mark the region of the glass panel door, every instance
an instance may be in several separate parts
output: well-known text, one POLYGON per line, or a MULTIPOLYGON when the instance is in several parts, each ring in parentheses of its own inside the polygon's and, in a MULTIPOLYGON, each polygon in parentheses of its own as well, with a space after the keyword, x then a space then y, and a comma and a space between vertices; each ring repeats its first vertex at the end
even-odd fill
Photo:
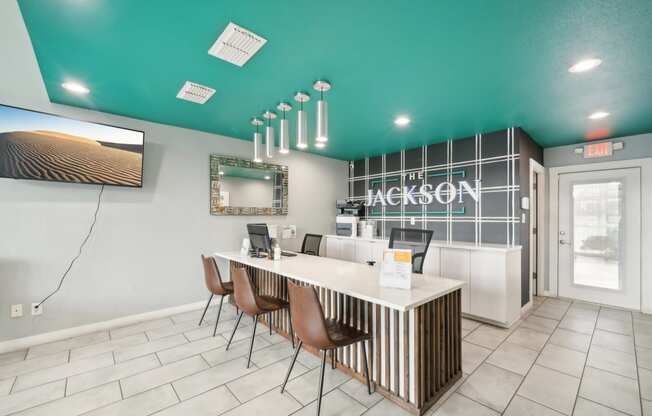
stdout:
POLYGON ((621 289, 621 246, 623 191, 623 181, 612 181, 600 183, 585 183, 573 184, 572 196, 573 200, 573 252, 574 256, 573 267, 573 284, 610 289, 621 289))

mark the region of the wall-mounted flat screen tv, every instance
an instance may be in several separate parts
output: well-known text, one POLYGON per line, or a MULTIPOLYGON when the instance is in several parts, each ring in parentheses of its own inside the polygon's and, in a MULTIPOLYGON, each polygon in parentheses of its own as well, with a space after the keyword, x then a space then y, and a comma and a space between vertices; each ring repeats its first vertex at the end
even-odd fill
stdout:
POLYGON ((0 177, 51 181, 138 187, 142 187, 144 132, 77 120, 0 104, 0 177))

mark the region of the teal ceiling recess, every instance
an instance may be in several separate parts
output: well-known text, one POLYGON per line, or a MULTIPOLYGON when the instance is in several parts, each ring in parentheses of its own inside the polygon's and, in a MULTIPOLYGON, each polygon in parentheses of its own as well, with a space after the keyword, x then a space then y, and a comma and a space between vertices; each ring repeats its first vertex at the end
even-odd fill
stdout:
MULTIPOLYGON (((614 137, 652 131, 652 2, 648 0, 499 0, 382 2, 341 0, 317 3, 309 1, 179 0, 136 1, 130 0, 18 0, 51 101, 250 140, 254 131, 248 120, 283 100, 291 102, 294 91, 308 90, 314 98, 307 104, 313 141, 316 94, 311 87, 316 79, 328 79, 334 86, 326 95, 330 114, 330 139, 326 149, 316 149, 311 141, 310 152, 341 159, 355 159, 513 126, 521 126, 543 147, 579 142, 588 137, 614 137), (268 39, 267 44, 242 68, 208 55, 208 50, 230 20, 268 39), (218 90, 208 103, 202 106, 174 98, 186 79, 218 90), (570 75, 568 67, 584 57, 599 57, 604 63, 592 72, 570 75), (92 90, 86 97, 75 96, 60 87, 65 80, 81 81, 92 90), (406 129, 394 126, 393 119, 401 113, 413 121, 406 129), (599 109, 611 113, 606 119, 591 121, 586 117, 599 109)), ((296 107, 289 114, 291 124, 295 122, 296 107)))

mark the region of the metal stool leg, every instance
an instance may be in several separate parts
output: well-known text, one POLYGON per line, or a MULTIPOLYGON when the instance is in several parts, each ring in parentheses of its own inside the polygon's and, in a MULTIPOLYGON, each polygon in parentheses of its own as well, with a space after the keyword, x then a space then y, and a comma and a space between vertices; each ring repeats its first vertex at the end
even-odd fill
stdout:
POLYGON ((201 325, 211 301, 214 296, 212 292, 211 294, 203 312, 200 319, 198 326, 202 326, 201 325))
POLYGON ((372 394, 369 372, 367 356, 366 351, 365 341, 363 339, 362 344, 362 350, 364 365, 365 374, 368 391, 369 394, 372 394))
POLYGON ((327 350, 323 350, 322 353, 322 361, 320 369, 320 376, 318 393, 317 412, 317 416, 319 416, 321 407, 323 389, 325 370, 327 350))
POLYGON ((299 341, 298 345, 294 354, 284 381, 281 389, 281 393, 283 393, 290 376, 294 365, 298 356, 300 350, 302 346, 302 341, 299 341))
POLYGON ((293 349, 295 348, 294 331, 293 333, 292 318, 290 308, 287 309, 288 313, 289 325, 291 340, 293 349))
POLYGON ((268 315, 269 334, 271 337, 272 333, 272 315, 271 311, 268 315))
POLYGON ((336 367, 336 357, 337 349, 333 349, 332 351, 331 349, 331 359, 332 369, 335 369, 336 367))
POLYGON ((240 313, 237 320, 232 332, 226 347, 227 352, 229 348, 233 338, 244 312, 240 312, 240 313))
POLYGON ((247 364, 247 368, 251 367, 250 366, 251 356, 253 348, 256 331, 256 328, 258 319, 258 315, 254 315, 254 323, 251 340, 248 358, 247 364))
POLYGON ((222 305, 223 305, 224 295, 222 295, 220 299, 220 303, 219 305, 218 312, 215 324, 213 333, 213 337, 215 337, 216 333, 216 331, 219 321, 221 313, 222 305))

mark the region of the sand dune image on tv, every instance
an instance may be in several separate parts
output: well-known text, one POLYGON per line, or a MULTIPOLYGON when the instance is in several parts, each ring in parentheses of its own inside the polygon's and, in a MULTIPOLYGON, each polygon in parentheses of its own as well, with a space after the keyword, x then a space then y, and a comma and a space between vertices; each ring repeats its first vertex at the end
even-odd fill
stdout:
POLYGON ((138 187, 142 186, 143 141, 143 133, 99 124, 77 121, 46 114, 0 105, 0 176, 11 178, 138 187))

